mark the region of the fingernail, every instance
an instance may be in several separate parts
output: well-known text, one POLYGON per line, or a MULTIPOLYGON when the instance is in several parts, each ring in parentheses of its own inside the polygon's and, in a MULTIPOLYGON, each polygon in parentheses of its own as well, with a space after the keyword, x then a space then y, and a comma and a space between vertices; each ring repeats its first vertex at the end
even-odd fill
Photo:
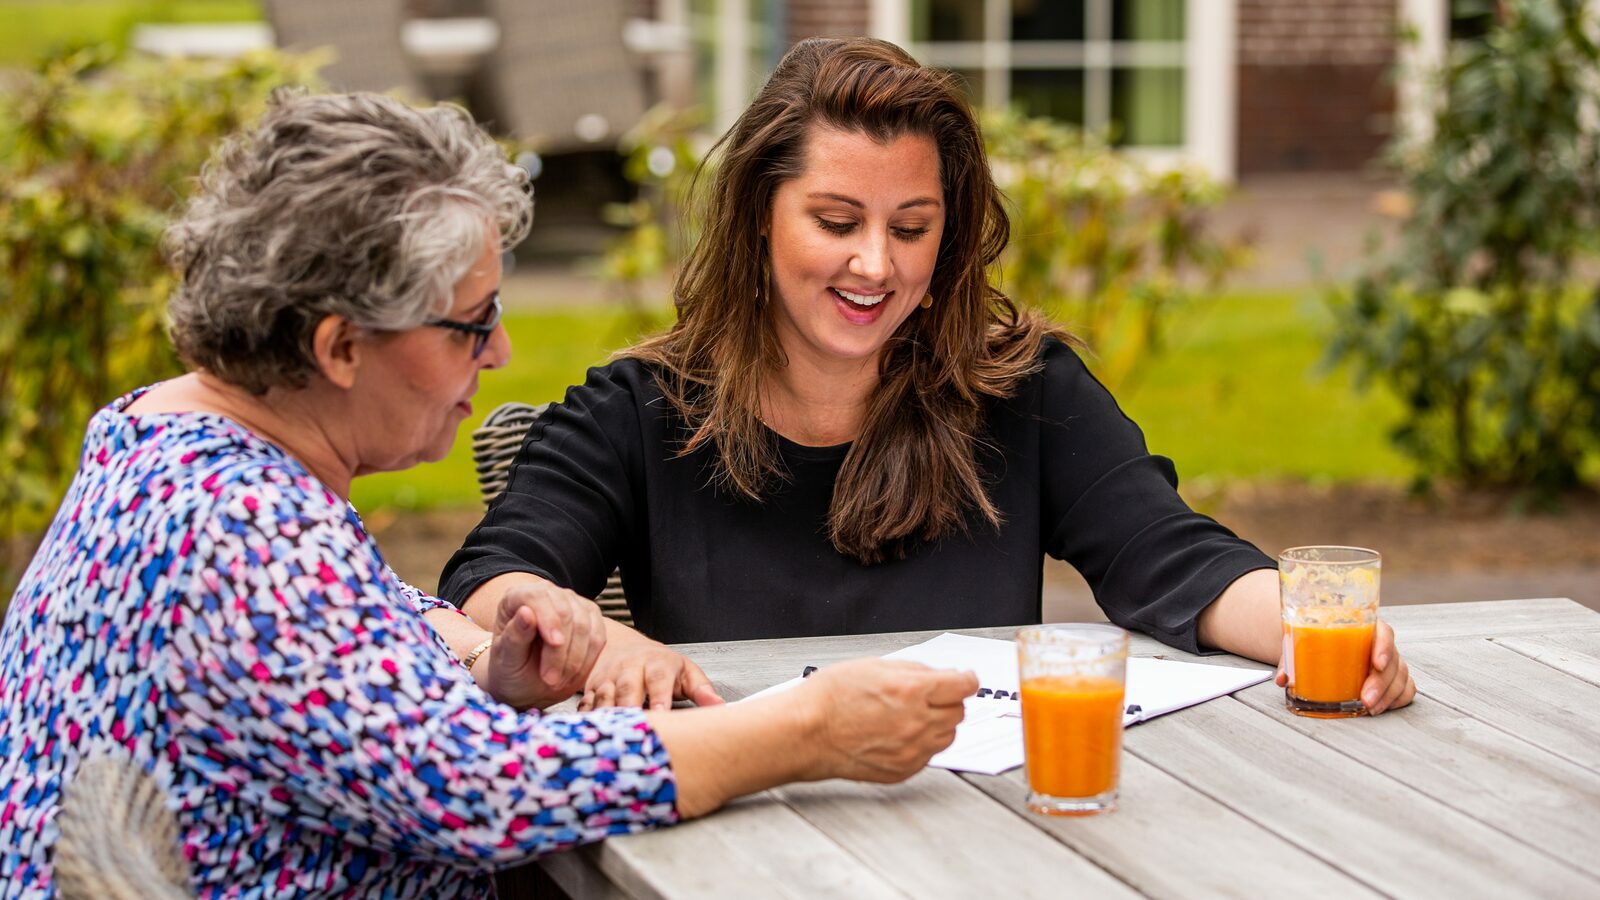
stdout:
POLYGON ((1387 653, 1379 655, 1378 662, 1378 666, 1380 669, 1385 668, 1389 665, 1389 657, 1387 653))
POLYGON ((1370 708, 1376 705, 1379 699, 1379 693, 1375 690, 1366 692, 1364 696, 1364 703, 1370 708))

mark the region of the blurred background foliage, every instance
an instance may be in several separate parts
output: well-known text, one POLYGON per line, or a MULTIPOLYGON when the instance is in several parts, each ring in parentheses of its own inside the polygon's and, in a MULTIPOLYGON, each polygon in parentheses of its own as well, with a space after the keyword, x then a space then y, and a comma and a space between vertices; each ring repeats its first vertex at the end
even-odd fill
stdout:
POLYGON ((1581 484, 1600 485, 1600 286, 1593 255, 1600 232, 1600 59, 1591 28, 1594 14, 1582 0, 1524 0, 1501 6, 1501 23, 1482 40, 1460 46, 1442 77, 1442 101, 1428 135, 1393 143, 1389 157, 1401 177, 1412 207, 1394 251, 1378 257, 1354 283, 1330 294, 1335 324, 1328 359, 1351 362, 1365 382, 1388 386, 1405 404, 1391 438, 1417 464, 1422 480, 1444 477, 1474 485, 1514 487, 1545 497, 1581 484))
POLYGON ((270 91, 283 84, 312 82, 319 60, 263 52, 228 62, 180 62, 117 58, 112 48, 90 48, 52 56, 0 98, 0 380, 0 585, 10 584, 76 468, 85 423, 93 411, 122 392, 179 371, 164 334, 163 309, 172 281, 158 246, 163 229, 217 140, 260 114, 270 91))
POLYGON ((33 67, 43 55, 59 55, 64 52, 94 46, 120 51, 126 48, 133 29, 139 24, 239 22, 258 21, 262 18, 261 0, 6 0, 0 7, 6 21, 0 29, 0 67, 33 67))
POLYGON ((1193 168, 1153 169, 1131 154, 1114 152, 1106 138, 1050 120, 1008 112, 985 115, 984 130, 991 165, 1011 216, 1011 239, 993 278, 1016 302, 1041 309, 1085 340, 1093 354, 1090 365, 1110 390, 1126 400, 1138 379, 1164 349, 1173 316, 1195 297, 1216 292, 1243 257, 1243 244, 1218 236, 1206 215, 1225 196, 1222 187, 1193 168))

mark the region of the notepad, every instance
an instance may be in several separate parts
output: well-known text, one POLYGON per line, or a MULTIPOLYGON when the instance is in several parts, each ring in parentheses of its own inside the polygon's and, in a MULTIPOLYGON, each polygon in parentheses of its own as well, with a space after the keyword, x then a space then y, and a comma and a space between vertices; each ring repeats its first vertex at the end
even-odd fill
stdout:
MULTIPOLYGON (((1020 704, 1016 699, 992 699, 997 691, 1014 698, 1019 690, 1016 642, 947 633, 889 654, 884 658, 916 661, 934 668, 972 670, 990 696, 967 698, 966 715, 951 746, 930 760, 930 767, 995 775, 1023 764, 1020 704)), ((1129 726, 1257 684, 1272 677, 1273 671, 1142 658, 1128 659, 1123 726, 1129 726)), ((799 676, 752 695, 751 699, 795 687, 804 680, 799 676)))

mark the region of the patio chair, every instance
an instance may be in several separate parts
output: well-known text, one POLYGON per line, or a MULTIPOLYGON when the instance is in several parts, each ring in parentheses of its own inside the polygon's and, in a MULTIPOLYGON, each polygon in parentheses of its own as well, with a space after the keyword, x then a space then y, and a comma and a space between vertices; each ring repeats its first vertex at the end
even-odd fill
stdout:
MULTIPOLYGON (((549 404, 534 406, 517 402, 510 402, 495 408, 472 434, 472 450, 479 486, 486 505, 504 490, 508 481, 512 462, 520 449, 529 428, 548 408, 549 404)), ((619 572, 613 571, 595 601, 605 616, 632 627, 634 622, 625 600, 619 572)))
POLYGON ((276 44, 281 48, 303 51, 330 46, 338 56, 320 73, 334 89, 354 91, 399 92, 416 98, 424 95, 404 51, 400 34, 404 16, 402 0, 265 0, 264 11, 274 31, 276 44))
POLYGON ((488 0, 488 10, 500 29, 500 44, 490 55, 487 67, 488 89, 501 129, 520 139, 537 139, 542 153, 613 147, 618 137, 637 123, 645 110, 645 71, 625 46, 623 36, 629 5, 622 0, 585 0, 579 4, 563 0, 488 0))
POLYGON ((54 876, 58 895, 65 900, 164 900, 193 896, 188 886, 188 868, 180 851, 175 814, 166 807, 164 795, 138 763, 127 757, 92 756, 83 760, 64 789, 61 811, 57 819, 60 835, 55 849, 54 876))

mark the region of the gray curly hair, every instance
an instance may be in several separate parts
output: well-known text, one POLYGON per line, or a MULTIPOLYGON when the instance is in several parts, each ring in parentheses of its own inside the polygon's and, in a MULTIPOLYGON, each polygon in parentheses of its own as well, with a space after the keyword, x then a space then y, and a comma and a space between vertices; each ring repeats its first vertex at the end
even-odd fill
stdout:
POLYGON ((416 327, 449 310, 454 286, 480 255, 494 225, 503 250, 525 238, 533 216, 529 178, 461 108, 444 104, 420 110, 383 95, 361 93, 310 96, 298 91, 279 91, 257 128, 226 140, 202 170, 198 192, 165 234, 165 249, 182 278, 169 303, 169 332, 177 352, 189 365, 258 394, 274 387, 303 388, 316 369, 311 339, 320 320, 332 314, 373 330, 398 331, 416 327))

